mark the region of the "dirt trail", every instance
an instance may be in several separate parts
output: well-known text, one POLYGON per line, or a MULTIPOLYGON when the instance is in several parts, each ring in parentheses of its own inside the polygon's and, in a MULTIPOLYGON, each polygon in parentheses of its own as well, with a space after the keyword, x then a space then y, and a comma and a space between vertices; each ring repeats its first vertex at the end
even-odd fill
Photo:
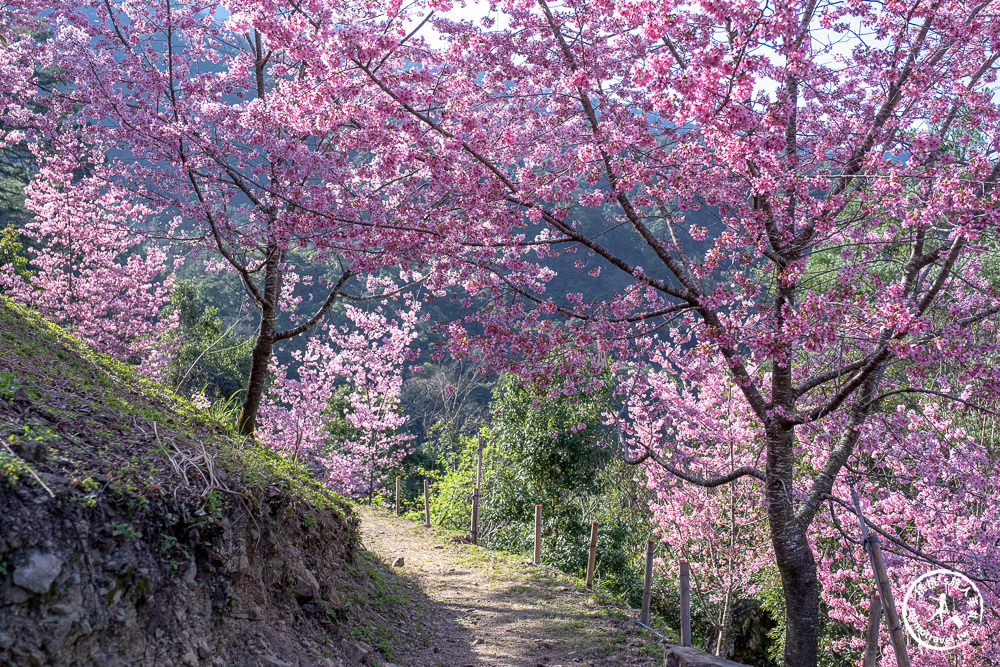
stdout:
POLYGON ((654 638, 633 623, 627 610, 598 604, 589 593, 565 577, 510 556, 455 542, 454 534, 395 517, 381 510, 361 509, 363 546, 389 564, 401 556, 405 565, 393 569, 402 581, 401 591, 413 613, 398 630, 393 662, 401 667, 462 666, 547 667, 589 665, 632 667, 662 665, 662 652, 654 638))

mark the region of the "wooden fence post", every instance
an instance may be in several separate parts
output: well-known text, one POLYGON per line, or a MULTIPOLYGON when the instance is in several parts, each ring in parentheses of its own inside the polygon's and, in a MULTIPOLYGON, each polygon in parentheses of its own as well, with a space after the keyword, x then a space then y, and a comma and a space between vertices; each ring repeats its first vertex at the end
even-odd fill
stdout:
POLYGON ((651 590, 654 550, 655 546, 653 540, 647 540, 645 566, 643 594, 640 616, 640 622, 648 626, 650 619, 650 612, 651 590))
POLYGON ((534 554, 534 565, 540 565, 541 529, 542 504, 536 504, 535 511, 535 531, 534 554))
POLYGON ((477 455, 477 463, 476 482, 473 493, 472 502, 472 511, 470 533, 471 539, 473 544, 478 544, 478 524, 479 506, 481 481, 482 463, 483 443, 481 435, 477 435, 478 444, 477 455))
POLYGON ((478 444, 477 455, 477 462, 476 487, 479 488, 481 487, 482 459, 483 451, 483 441, 481 435, 477 435, 478 444))
POLYGON ((472 502, 471 529, 470 530, 472 544, 478 544, 478 524, 479 502, 479 487, 474 487, 472 502))
POLYGON ((882 554, 879 540, 877 535, 869 535, 867 523, 862 514, 858 495, 853 483, 849 481, 852 499, 859 522, 862 539, 862 543, 866 548, 869 554, 877 586, 889 628, 890 638, 896 658, 897 667, 910 667, 903 631, 895 605, 882 554))
POLYGON ((431 523, 430 520, 429 505, 429 501, 428 480, 425 478, 423 481, 424 501, 425 527, 430 527, 431 523))
POLYGON ((396 476, 395 501, 395 515, 398 517, 400 514, 400 496, 401 476, 396 476))
POLYGON ((586 580, 586 588, 591 589, 592 585, 595 567, 596 557, 596 552, 598 533, 598 521, 593 521, 590 540, 588 562, 586 580))
POLYGON ((875 667, 876 663, 879 646, 879 638, 882 610, 881 600, 879 594, 874 594, 871 599, 868 622, 866 632, 866 645, 863 656, 863 667, 875 667))
POLYGON ((876 572, 876 577, 889 628, 891 640, 895 654, 898 667, 910 667, 903 631, 894 602, 878 537, 873 534, 868 540, 872 559, 876 572))
POLYGON ((680 560, 680 607, 681 643, 683 647, 691 647, 691 624, 690 601, 690 567, 688 561, 680 560))

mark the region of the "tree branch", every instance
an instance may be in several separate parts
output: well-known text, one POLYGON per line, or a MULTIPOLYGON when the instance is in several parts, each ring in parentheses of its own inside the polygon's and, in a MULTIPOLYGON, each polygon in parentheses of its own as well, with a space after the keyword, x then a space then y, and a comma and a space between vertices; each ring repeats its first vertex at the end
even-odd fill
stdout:
POLYGON ((328 310, 335 300, 337 296, 341 294, 341 289, 348 279, 354 275, 350 270, 343 272, 339 279, 315 314, 306 322, 293 328, 280 332, 275 333, 273 340, 275 342, 296 336, 304 332, 319 322, 328 310))
MULTIPOLYGON (((968 572, 956 568, 953 563, 942 561, 918 549, 907 544, 899 538, 891 534, 885 530, 875 525, 868 519, 864 518, 865 523, 870 530, 880 535, 893 544, 907 552, 913 557, 949 570, 961 573, 975 581, 983 583, 998 583, 1000 579, 975 576, 968 572)), ((837 504, 848 510, 852 514, 856 514, 852 505, 832 494, 826 494, 823 500, 828 500, 837 504)))
POLYGON ((752 477, 761 481, 766 481, 766 476, 764 472, 756 468, 748 466, 743 466, 723 475, 707 478, 680 469, 666 461, 663 457, 646 446, 644 453, 634 457, 629 456, 623 445, 622 452, 623 460, 629 465, 638 465, 650 459, 675 476, 684 481, 706 488, 712 488, 727 484, 743 477, 752 477))

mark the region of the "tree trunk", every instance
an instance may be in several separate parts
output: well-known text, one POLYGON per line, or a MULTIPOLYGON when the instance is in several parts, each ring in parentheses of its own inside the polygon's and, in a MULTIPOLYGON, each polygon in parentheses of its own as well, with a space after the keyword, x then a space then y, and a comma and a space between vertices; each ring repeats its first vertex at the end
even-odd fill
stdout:
MULTIPOLYGON (((786 628, 784 660, 785 667, 816 667, 818 660, 818 618, 819 590, 816 563, 807 545, 804 550, 798 550, 798 556, 778 558, 778 565, 781 576, 786 610, 786 628)), ((804 544, 805 536, 804 530, 799 538, 804 544)))
POLYGON ((281 290, 283 252, 273 243, 268 246, 265 263, 264 302, 260 304, 261 318, 260 327, 252 355, 252 360, 243 402, 237 422, 237 427, 240 435, 251 436, 255 433, 257 417, 266 383, 276 332, 275 328, 277 308, 281 290))
POLYGON ((733 589, 731 585, 727 589, 724 600, 722 614, 720 619, 719 630, 716 645, 715 654, 720 657, 727 659, 732 652, 733 646, 732 617, 733 595, 733 589))
POLYGON ((776 562, 781 578, 786 615, 784 667, 816 667, 818 660, 818 635, 819 587, 816 562, 808 543, 805 527, 796 520, 792 496, 794 460, 794 433, 790 428, 771 425, 767 430, 767 472, 766 493, 771 536, 776 562))
POLYGON ((261 329, 253 350, 251 365, 244 397, 237 423, 239 433, 246 436, 251 436, 255 433, 257 415, 261 402, 267 378, 268 368, 272 353, 274 329, 273 324, 273 312, 271 318, 270 326, 265 326, 266 316, 262 318, 261 329))

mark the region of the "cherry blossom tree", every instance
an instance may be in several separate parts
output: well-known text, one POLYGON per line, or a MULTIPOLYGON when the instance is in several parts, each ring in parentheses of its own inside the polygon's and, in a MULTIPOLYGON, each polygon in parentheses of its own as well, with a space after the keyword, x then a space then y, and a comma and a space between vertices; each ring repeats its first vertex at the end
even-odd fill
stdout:
POLYGON ((409 451, 413 436, 401 431, 406 421, 400 402, 404 366, 414 353, 411 344, 416 337, 420 306, 419 301, 409 297, 390 319, 386 312, 387 304, 368 310, 350 305, 344 306, 351 325, 325 327, 324 336, 311 337, 304 352, 292 352, 296 362, 295 377, 287 370, 274 369, 276 378, 268 392, 262 412, 261 439, 272 447, 315 462, 323 469, 326 481, 337 491, 353 497, 371 496, 409 451))
POLYGON ((15 265, 0 266, 0 288, 14 298, 33 307, 50 321, 63 325, 96 348, 120 360, 133 363, 151 377, 158 377, 169 359, 168 333, 175 325, 174 319, 160 315, 167 302, 173 279, 167 273, 166 255, 158 246, 143 244, 143 238, 130 233, 130 220, 144 216, 141 206, 125 210, 86 178, 70 190, 79 197, 65 197, 62 189, 73 177, 76 161, 53 158, 48 164, 46 178, 30 184, 26 207, 35 214, 22 233, 34 243, 26 251, 33 270, 29 276, 15 265))
POLYGON ((13 44, 0 59, 4 121, 29 130, 29 142, 71 160, 124 208, 106 207, 118 217, 140 204, 172 240, 192 243, 239 277, 261 320, 239 428, 252 433, 275 343, 306 332, 365 276, 398 266, 404 281, 424 280, 435 293, 454 281, 483 306, 465 322, 448 325, 448 351, 568 394, 597 390, 606 357, 621 382, 623 456, 651 468, 654 484, 755 490, 785 595, 785 665, 817 664, 821 593, 844 621, 857 623, 859 612, 845 579, 866 577, 848 520, 848 482, 857 488, 870 528, 885 540, 897 588, 920 562, 961 570, 984 587, 991 613, 967 660, 997 660, 997 522, 988 498, 996 492, 996 457, 963 427, 965 410, 991 410, 997 398, 997 288, 982 271, 1000 219, 1000 114, 996 100, 1000 28, 996 0, 910 0, 906 2, 599 0, 497 0, 474 22, 434 14, 451 4, 260 0, 241 3, 37 3, 25 0, 7 25, 38 23, 53 35, 33 48, 4 27, 13 44), (20 61, 63 73, 61 82, 25 105, 32 81, 20 61), (738 396, 742 408, 708 408, 722 396, 738 396))
MULTIPOLYGON (((94 181, 76 173, 81 163, 64 155, 55 155, 45 168, 45 177, 28 186, 25 204, 34 217, 19 233, 30 242, 23 259, 31 262, 30 268, 13 263, 0 267, 0 289, 8 295, 32 306, 50 320, 65 326, 82 339, 119 360, 136 363, 144 372, 156 378, 168 359, 169 351, 163 347, 173 321, 159 316, 171 284, 164 253, 135 234, 136 224, 146 213, 141 205, 122 207, 94 181), (74 179, 79 184, 68 197, 62 195, 74 179)), ((35 67, 40 27, 32 17, 39 6, 18 3, 5 7, 0 23, 0 113, 3 119, 0 142, 5 164, 3 172, 21 182, 30 176, 38 147, 45 143, 40 134, 42 128, 54 129, 42 116, 43 108, 36 103, 39 89, 50 90, 53 81, 52 72, 35 67)))
MULTIPOLYGON (((353 61, 415 123, 442 140, 456 175, 451 187, 475 190, 498 243, 466 254, 453 276, 487 303, 467 325, 452 324, 449 351, 545 384, 552 377, 571 378, 554 392, 592 389, 595 351, 613 355, 615 373, 643 374, 648 423, 664 425, 656 438, 625 428, 625 455, 694 486, 755 485, 786 601, 785 665, 817 664, 821 583, 836 596, 822 543, 829 528, 822 514, 846 520, 845 473, 858 478, 872 525, 898 557, 945 564, 973 576, 997 601, 995 509, 966 501, 961 529, 952 525, 928 537, 964 493, 995 493, 995 461, 955 423, 920 424, 929 414, 986 407, 996 397, 997 288, 978 272, 1000 218, 995 185, 1000 175, 1000 115, 996 102, 999 26, 996 2, 953 0, 897 2, 588 2, 491 2, 489 13, 474 22, 443 19, 434 22, 443 45, 402 76, 353 61), (691 457, 711 431, 692 441, 667 397, 697 406, 701 381, 724 383, 741 396, 754 420, 757 440, 746 442, 738 457, 691 457), (552 294, 556 262, 571 262, 581 273, 569 290, 552 294), (914 485, 921 489, 920 512, 902 510, 914 485), (687 390, 676 396, 665 388, 678 372, 687 390)), ((964 655, 973 660, 996 659, 997 644, 985 640, 964 655)), ((995 614, 984 621, 992 637, 1000 626, 995 614)))
MULTIPOLYGON (((651 504, 654 526, 672 560, 666 564, 669 573, 677 572, 677 560, 687 560, 691 565, 694 599, 711 617, 716 640, 706 647, 727 658, 733 647, 733 607, 740 598, 760 597, 773 568, 767 537, 767 517, 756 497, 760 494, 753 479, 742 479, 714 488, 689 483, 671 473, 671 467, 647 465, 647 483, 656 496, 651 504)), ((723 374, 710 373, 702 380, 676 382, 673 373, 632 373, 625 414, 609 415, 610 426, 632 445, 660 452, 665 433, 671 433, 671 439, 698 445, 671 452, 671 465, 686 470, 704 470, 722 465, 727 469, 761 465, 763 441, 758 422, 741 395, 723 374), (688 400, 689 394, 695 394, 698 400, 688 400)), ((697 360, 684 376, 691 378, 712 369, 704 360, 697 360)))
MULTIPOLYGON (((872 413, 860 433, 855 448, 811 528, 810 545, 817 555, 822 596, 829 609, 826 650, 859 657, 867 614, 867 600, 873 590, 868 557, 861 543, 858 519, 849 502, 853 491, 859 493, 863 516, 883 543, 898 605, 909 585, 928 569, 946 568, 970 574, 985 597, 987 612, 973 632, 977 650, 964 653, 958 664, 976 665, 995 658, 997 647, 988 635, 998 622, 995 606, 1000 558, 1000 537, 988 499, 996 490, 996 460, 940 401, 900 402, 872 413)), ((718 583, 704 598, 724 612, 726 591, 757 594, 771 577, 772 554, 763 540, 768 520, 767 508, 751 501, 757 492, 752 475, 723 486, 693 484, 683 478, 700 473, 764 468, 766 432, 727 379, 726 366, 680 352, 673 355, 674 371, 646 371, 626 402, 627 416, 620 425, 630 445, 649 454, 645 461, 651 486, 659 495, 652 507, 658 533, 684 557, 701 564, 705 578, 718 583), (679 369, 688 382, 677 384, 679 369)), ((830 451, 849 426, 834 415, 797 429, 797 480, 822 470, 830 451)), ((924 651, 919 664, 955 664, 954 657, 924 651)), ((891 647, 884 646, 885 665, 895 664, 891 647)))
POLYGON ((204 257, 207 269, 233 273, 258 311, 258 329, 238 427, 245 434, 253 433, 275 346, 318 325, 338 298, 384 296, 363 294, 364 278, 388 270, 412 284, 434 269, 430 248, 464 226, 464 220, 451 216, 429 217, 444 205, 432 183, 440 168, 428 147, 393 128, 404 119, 372 96, 377 91, 343 51, 364 52, 368 68, 403 71, 410 58, 404 11, 375 2, 326 1, 305 6, 298 3, 157 1, 148 3, 78 2, 29 2, 17 3, 5 25, 31 26, 43 39, 18 38, 4 53, 0 75, 15 85, 3 93, 4 120, 25 128, 41 169, 36 180, 48 180, 48 160, 73 161, 88 185, 69 180, 42 186, 72 202, 90 195, 100 183, 109 216, 121 220, 134 205, 146 208, 147 233, 175 246, 173 252, 204 257), (40 89, 32 71, 56 72, 56 84, 40 89))

